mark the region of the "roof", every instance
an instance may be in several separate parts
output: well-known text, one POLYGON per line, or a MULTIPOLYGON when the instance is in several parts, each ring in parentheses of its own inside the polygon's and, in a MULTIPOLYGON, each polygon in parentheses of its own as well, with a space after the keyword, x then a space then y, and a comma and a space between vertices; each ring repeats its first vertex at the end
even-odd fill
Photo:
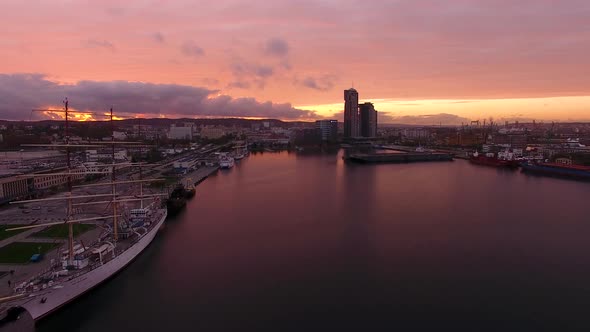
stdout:
POLYGON ((95 254, 101 253, 107 250, 111 249, 112 246, 109 244, 104 244, 99 247, 92 250, 92 253, 95 254))

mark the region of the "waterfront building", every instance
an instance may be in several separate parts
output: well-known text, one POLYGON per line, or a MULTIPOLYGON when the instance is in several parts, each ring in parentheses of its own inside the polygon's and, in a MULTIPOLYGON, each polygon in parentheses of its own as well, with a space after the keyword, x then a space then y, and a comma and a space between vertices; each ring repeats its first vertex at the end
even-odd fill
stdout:
MULTIPOLYGON (((32 174, 22 174, 10 175, 0 178, 0 205, 15 199, 25 197, 50 188, 55 187, 62 186, 67 184, 67 177, 60 175, 51 174, 57 171, 57 173, 62 172, 67 168, 58 168, 50 170, 36 173, 34 177, 32 174)), ((88 170, 83 166, 71 169, 70 173, 72 173, 71 177, 72 181, 78 181, 84 179, 88 170)))
POLYGON ((168 138, 178 140, 182 139, 187 140, 191 140, 192 138, 192 127, 183 127, 171 126, 168 134, 168 138))
POLYGON ((377 112, 375 109, 373 104, 369 102, 365 102, 359 106, 359 107, 361 134, 362 137, 377 137, 377 112))
POLYGON ((173 166, 175 170, 186 172, 197 168, 197 166, 196 159, 192 157, 186 157, 180 159, 173 162, 173 166))
POLYGON ((217 139, 222 137, 226 134, 224 130, 222 128, 210 127, 205 127, 200 130, 200 135, 202 138, 213 139, 217 139))
MULTIPOLYGON (((56 175, 52 175, 51 173, 58 172, 67 170, 65 168, 60 168, 58 169, 54 169, 45 172, 39 173, 32 179, 33 183, 33 190, 29 189, 31 191, 45 190, 54 187, 63 186, 67 184, 68 179, 66 176, 56 175), (43 177, 39 175, 45 173, 50 173, 43 177)), ((79 167, 71 169, 72 175, 70 180, 75 181, 83 180, 86 176, 85 172, 90 171, 84 166, 79 167)))
POLYGON ((0 203, 5 203, 17 198, 25 196, 29 193, 30 189, 33 180, 31 177, 13 176, 7 176, 9 177, 0 178, 0 203))
MULTIPOLYGON (((112 161, 113 155, 111 150, 107 149, 95 150, 85 150, 85 160, 88 162, 92 162, 108 160, 112 161)), ((128 153, 126 149, 119 149, 115 151, 114 156, 115 160, 120 161, 128 160, 128 153)))
POLYGON ((431 132, 427 129, 421 128, 412 128, 408 129, 404 129, 402 132, 402 136, 407 139, 412 140, 426 140, 430 139, 431 135, 431 132))
POLYGON ((493 136, 493 143, 497 145, 501 145, 516 148, 524 148, 527 146, 528 140, 527 134, 525 132, 519 133, 514 133, 502 134, 500 133, 493 136))
POLYGON ((360 121, 358 105, 358 92, 353 88, 344 91, 344 98, 345 102, 344 107, 344 136, 349 138, 352 137, 360 137, 360 121))
POLYGON ((321 143, 321 139, 320 132, 315 128, 303 128, 295 131, 294 140, 294 144, 298 146, 303 146, 316 145, 321 143))
POLYGON ((319 132, 322 142, 333 142, 337 140, 338 126, 338 120, 316 120, 316 128, 319 132))

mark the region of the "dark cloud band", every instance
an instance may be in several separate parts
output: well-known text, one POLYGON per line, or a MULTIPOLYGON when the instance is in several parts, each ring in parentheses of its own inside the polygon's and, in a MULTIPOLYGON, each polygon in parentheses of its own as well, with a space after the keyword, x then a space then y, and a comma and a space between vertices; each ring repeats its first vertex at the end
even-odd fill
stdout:
POLYGON ((144 114, 148 116, 177 116, 196 117, 201 116, 238 117, 261 117, 287 119, 293 120, 319 118, 315 112, 293 108, 291 104, 280 104, 269 102, 260 102, 252 98, 234 98, 224 95, 216 96, 219 91, 199 87, 171 84, 158 84, 138 82, 118 81, 99 82, 95 81, 81 81, 74 84, 60 84, 49 80, 42 74, 0 74, 0 118, 14 120, 30 119, 30 109, 58 104, 65 97, 69 97, 71 107, 79 110, 106 111, 112 106, 121 114, 129 116, 135 114, 144 114))

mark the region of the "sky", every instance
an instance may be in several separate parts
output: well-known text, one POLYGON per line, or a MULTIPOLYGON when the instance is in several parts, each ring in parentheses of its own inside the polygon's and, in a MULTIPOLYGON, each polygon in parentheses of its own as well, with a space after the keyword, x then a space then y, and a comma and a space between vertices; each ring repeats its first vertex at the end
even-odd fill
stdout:
POLYGON ((36 119, 47 115, 30 112, 32 108, 61 107, 61 101, 67 96, 73 109, 102 112, 113 106, 116 113, 126 117, 221 117, 229 116, 277 118, 285 120, 310 120, 326 118, 342 118, 343 90, 355 86, 362 102, 371 101, 379 112, 379 123, 456 124, 476 119, 558 121, 590 121, 590 0, 361 0, 185 1, 40 0, 30 1, 2 0, 0 6, 0 119, 36 119))

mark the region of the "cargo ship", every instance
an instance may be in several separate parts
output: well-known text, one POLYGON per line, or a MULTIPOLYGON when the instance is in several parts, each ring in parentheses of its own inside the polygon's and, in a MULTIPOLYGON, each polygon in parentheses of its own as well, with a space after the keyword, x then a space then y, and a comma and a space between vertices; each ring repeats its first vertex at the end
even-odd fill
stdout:
POLYGON ((541 163, 527 162, 522 164, 521 163, 522 171, 525 172, 549 176, 572 178, 575 179, 590 180, 590 166, 575 165, 571 165, 559 163, 555 163, 543 162, 541 163))
POLYGON ((476 152, 469 159, 471 163, 479 165, 508 168, 517 168, 519 165, 518 161, 511 159, 505 159, 499 158, 492 153, 488 153, 484 155, 481 155, 476 152))

